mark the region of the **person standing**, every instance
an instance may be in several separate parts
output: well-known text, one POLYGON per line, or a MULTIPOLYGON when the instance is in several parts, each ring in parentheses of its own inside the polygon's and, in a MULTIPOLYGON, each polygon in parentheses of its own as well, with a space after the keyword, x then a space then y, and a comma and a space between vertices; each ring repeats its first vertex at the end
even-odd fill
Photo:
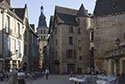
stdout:
POLYGON ((49 73, 49 69, 47 69, 45 70, 46 80, 48 80, 49 73))
POLYGON ((9 82, 8 80, 9 84, 17 84, 17 72, 14 70, 10 71, 10 73, 8 74, 9 78, 9 82))

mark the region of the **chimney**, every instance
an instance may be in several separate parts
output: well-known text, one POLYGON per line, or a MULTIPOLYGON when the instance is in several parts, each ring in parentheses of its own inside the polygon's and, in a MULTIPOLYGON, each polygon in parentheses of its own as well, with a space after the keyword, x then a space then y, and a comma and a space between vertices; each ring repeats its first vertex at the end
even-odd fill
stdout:
POLYGON ((35 31, 35 25, 34 24, 30 24, 31 28, 35 31))

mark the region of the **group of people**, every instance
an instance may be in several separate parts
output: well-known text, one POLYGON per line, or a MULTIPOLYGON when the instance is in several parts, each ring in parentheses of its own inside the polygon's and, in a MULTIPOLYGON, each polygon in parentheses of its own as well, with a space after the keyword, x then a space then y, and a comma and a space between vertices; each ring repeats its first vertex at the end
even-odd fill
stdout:
POLYGON ((117 74, 116 84, 125 84, 125 74, 123 73, 121 74, 117 74))
POLYGON ((1 71, 0 74, 0 81, 4 81, 6 79, 7 82, 8 80, 8 84, 26 84, 25 79, 25 78, 29 78, 34 79, 38 77, 42 77, 43 75, 47 76, 45 77, 47 81, 48 79, 49 73, 49 69, 47 68, 39 72, 35 71, 37 72, 26 72, 28 73, 24 72, 23 71, 22 69, 16 70, 18 69, 14 69, 10 70, 10 72, 1 71))
POLYGON ((8 71, 3 71, 5 70, 1 71, 0 72, 0 81, 8 80, 8 71))
POLYGON ((25 84, 25 72, 24 74, 23 70, 20 70, 18 71, 14 69, 11 71, 10 72, 8 75, 9 77, 8 83, 11 84, 18 84, 16 83, 21 84, 25 84))

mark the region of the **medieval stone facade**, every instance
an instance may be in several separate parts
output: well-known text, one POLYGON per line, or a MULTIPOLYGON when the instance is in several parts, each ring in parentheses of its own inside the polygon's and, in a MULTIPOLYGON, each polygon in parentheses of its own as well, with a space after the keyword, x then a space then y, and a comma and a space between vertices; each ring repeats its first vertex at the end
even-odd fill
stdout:
POLYGON ((89 50, 90 50, 90 44, 89 33, 87 29, 89 28, 90 17, 89 16, 87 10, 86 11, 84 7, 82 4, 79 10, 76 10, 72 9, 56 6, 55 11, 55 12, 54 16, 51 17, 50 24, 49 32, 50 36, 49 41, 49 48, 50 66, 50 71, 53 73, 61 73, 59 74, 66 73, 71 73, 69 72, 78 73, 87 73, 87 68, 90 67, 91 67, 91 58, 89 50))
MULTIPOLYGON (((125 7, 124 3, 125 3, 123 0, 118 1, 116 0, 112 0, 114 1, 110 0, 106 1, 107 0, 97 0, 96 3, 96 4, 94 12, 94 37, 95 41, 94 39, 95 57, 95 69, 98 71, 104 70, 105 71, 109 74, 113 74, 114 71, 116 74, 116 70, 112 70, 111 66, 116 67, 118 67, 118 65, 122 68, 119 69, 119 73, 120 73, 124 72, 122 67, 124 64, 124 55, 120 56, 119 57, 119 63, 117 66, 117 63, 115 61, 115 57, 112 57, 112 59, 106 59, 106 60, 104 59, 106 55, 107 51, 111 51, 113 49, 117 47, 116 44, 116 40, 119 39, 120 39, 121 42, 124 42, 125 40, 125 30, 124 25, 125 27, 124 21, 125 21, 124 17, 125 17, 124 11, 125 7), (114 64, 112 63, 115 62, 114 64)), ((117 69, 115 68, 114 68, 113 69, 117 69)))
MULTIPOLYGON (((38 56, 36 51, 33 52, 32 49, 34 48, 30 48, 29 44, 32 40, 33 41, 35 40, 29 39, 29 32, 32 30, 31 34, 32 33, 37 43, 37 34, 36 36, 34 29, 33 31, 30 25, 29 26, 28 17, 27 6, 26 4, 24 8, 12 8, 11 5, 11 0, 0 0, 0 71, 3 70, 9 71, 10 69, 17 68, 17 69, 21 68, 27 70, 28 70, 29 64, 28 60, 31 58, 33 58, 28 54, 32 52, 31 51, 35 54, 34 57, 37 58, 39 58, 36 56, 38 56)), ((36 46, 38 46, 37 44, 36 42, 36 46)), ((37 63, 36 63, 37 65, 39 64, 37 63)))

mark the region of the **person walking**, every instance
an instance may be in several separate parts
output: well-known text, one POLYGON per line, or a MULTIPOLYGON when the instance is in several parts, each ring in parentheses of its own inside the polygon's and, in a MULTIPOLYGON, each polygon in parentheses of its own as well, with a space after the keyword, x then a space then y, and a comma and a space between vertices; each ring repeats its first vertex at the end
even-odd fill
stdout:
POLYGON ((9 77, 9 81, 8 79, 9 84, 17 84, 17 72, 14 70, 12 70, 8 75, 9 77))
POLYGON ((19 70, 19 72, 17 74, 18 84, 26 84, 25 81, 25 72, 24 74, 23 70, 19 70))
POLYGON ((3 74, 1 70, 0 73, 0 80, 3 81, 3 74))
POLYGON ((49 69, 47 69, 45 70, 46 80, 48 80, 49 73, 49 69))

